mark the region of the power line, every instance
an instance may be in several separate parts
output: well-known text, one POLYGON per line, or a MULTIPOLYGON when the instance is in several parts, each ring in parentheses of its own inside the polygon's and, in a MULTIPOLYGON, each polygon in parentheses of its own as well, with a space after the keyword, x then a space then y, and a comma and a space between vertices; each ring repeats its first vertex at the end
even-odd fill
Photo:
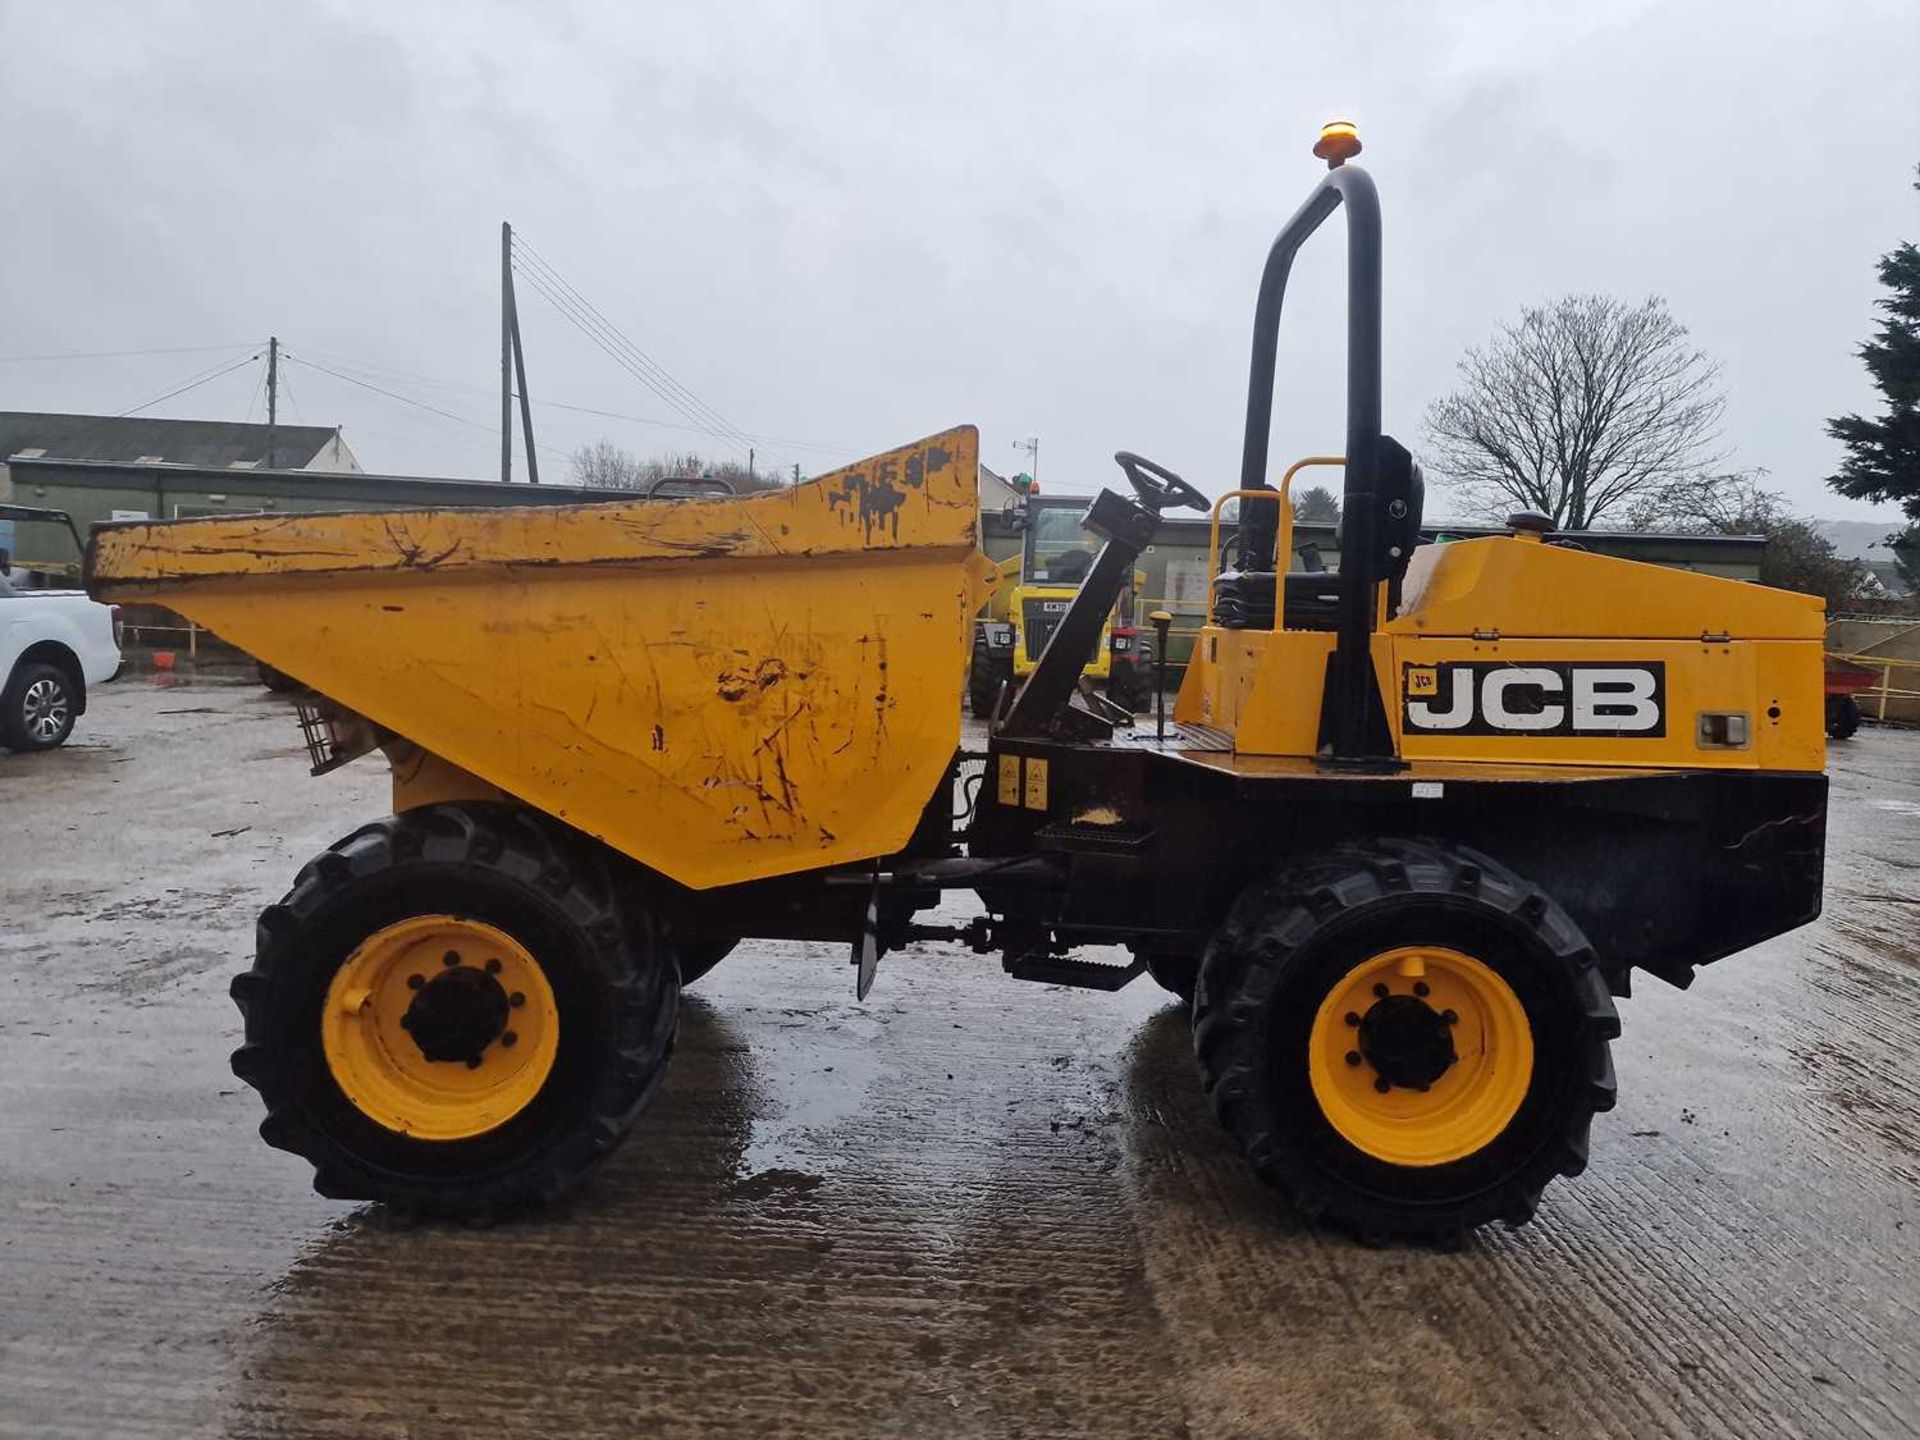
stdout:
POLYGON ((114 420, 131 416, 167 400, 195 389, 259 359, 261 351, 221 367, 212 367, 195 375, 184 382, 157 395, 110 416, 102 417, 72 433, 61 437, 59 443, 63 446, 70 446, 114 420))
POLYGON ((530 264, 519 270, 550 303, 660 397, 694 423, 709 426, 717 433, 744 447, 747 443, 746 433, 670 374, 563 277, 536 249, 523 243, 520 247, 530 264))
POLYGON ((687 419, 684 428, 704 433, 724 442, 724 448, 751 456, 755 447, 751 437, 720 416, 717 423, 696 405, 685 401, 624 352, 620 336, 601 331, 596 322, 579 313, 575 307, 544 285, 535 272, 525 270, 517 272, 556 309, 622 369, 687 419))
MULTIPOLYGON (((579 413, 649 425, 711 434, 715 434, 711 427, 689 423, 668 421, 561 402, 534 400, 534 404, 579 413)), ((853 447, 802 441, 741 431, 746 439, 761 443, 838 455, 850 455, 854 453, 853 447)))
POLYGON ((689 417, 703 420, 723 430, 739 433, 738 427, 692 392, 636 345, 617 325, 560 275, 556 268, 529 244, 524 249, 527 258, 569 297, 585 310, 601 328, 613 335, 627 352, 664 386, 666 398, 678 408, 690 408, 698 413, 689 417))
POLYGON ((280 385, 286 395, 289 406, 293 411, 298 423, 306 425, 303 408, 299 405, 288 376, 283 372, 280 378, 280 385))
POLYGON ((255 342, 236 342, 228 344, 89 352, 55 352, 33 355, 8 356, 0 357, 0 363, 38 363, 43 362, 218 352, 245 348, 255 342))
POLYGON ((534 270, 520 270, 522 278, 620 367, 689 420, 732 442, 742 444, 734 427, 722 417, 706 413, 699 404, 685 400, 666 382, 652 373, 643 357, 638 360, 628 353, 621 335, 603 326, 576 303, 550 285, 534 270))
MULTIPOLYGON (((454 423, 491 434, 495 433, 493 427, 353 376, 311 360, 296 356, 284 350, 281 357, 286 361, 303 365, 337 379, 440 417, 454 423)), ((538 445, 536 449, 564 457, 567 453, 545 445, 538 445)))
POLYGON ((263 368, 259 384, 252 389, 250 393, 249 402, 243 423, 252 424, 255 410, 260 404, 264 396, 267 382, 266 372, 263 368))
MULTIPOLYGON (((424 375, 418 372, 347 357, 335 353, 304 348, 303 354, 318 355, 348 371, 367 377, 404 380, 411 383, 464 394, 494 396, 495 390, 424 375)), ((709 425, 615 411, 536 397, 532 402, 536 407, 562 410, 649 426, 701 433, 731 439, 735 432, 722 432, 709 425)), ((737 432, 755 445, 768 445, 846 456, 857 455, 857 448, 849 445, 808 441, 754 432, 737 432)))
POLYGON ((210 367, 177 386, 128 408, 109 418, 124 418, 197 388, 260 358, 260 352, 252 354, 222 367, 210 367))

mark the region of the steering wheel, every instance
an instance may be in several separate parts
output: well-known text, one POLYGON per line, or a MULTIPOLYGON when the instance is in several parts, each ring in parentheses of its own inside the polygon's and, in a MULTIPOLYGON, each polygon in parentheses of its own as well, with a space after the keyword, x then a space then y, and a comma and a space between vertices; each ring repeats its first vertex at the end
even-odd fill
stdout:
POLYGON ((1207 497, 1178 475, 1132 452, 1120 451, 1114 457, 1141 502, 1157 514, 1164 509, 1175 506, 1207 511, 1211 505, 1207 497))

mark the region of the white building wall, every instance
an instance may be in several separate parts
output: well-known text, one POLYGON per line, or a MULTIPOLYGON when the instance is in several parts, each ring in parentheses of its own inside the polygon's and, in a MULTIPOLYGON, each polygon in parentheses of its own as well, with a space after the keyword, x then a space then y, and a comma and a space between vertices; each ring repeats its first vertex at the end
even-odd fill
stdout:
POLYGON ((305 464, 297 468, 309 471, 363 473, 362 467, 343 439, 340 430, 336 427, 332 440, 327 443, 305 464))

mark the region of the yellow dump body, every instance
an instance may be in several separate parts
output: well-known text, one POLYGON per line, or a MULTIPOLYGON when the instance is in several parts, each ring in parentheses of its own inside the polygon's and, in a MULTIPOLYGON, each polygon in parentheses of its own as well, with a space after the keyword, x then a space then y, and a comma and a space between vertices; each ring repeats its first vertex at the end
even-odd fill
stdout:
POLYGON ((493 510, 434 510, 123 523, 97 529, 88 550, 87 585, 97 599, 165 604, 402 739, 696 889, 880 857, 904 845, 955 752, 972 623, 993 574, 978 545, 977 431, 964 426, 786 489, 738 497, 493 510))

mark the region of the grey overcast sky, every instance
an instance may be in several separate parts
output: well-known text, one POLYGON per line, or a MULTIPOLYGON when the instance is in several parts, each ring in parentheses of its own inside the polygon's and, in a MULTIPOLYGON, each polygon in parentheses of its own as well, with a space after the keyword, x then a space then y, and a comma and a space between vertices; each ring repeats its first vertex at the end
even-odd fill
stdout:
MULTIPOLYGON (((1387 426, 1418 448, 1421 409, 1449 384, 1457 354, 1523 305, 1575 289, 1662 295, 1724 369, 1731 464, 1766 467, 1798 506, 1823 517, 1879 518, 1823 489, 1837 456, 1822 421, 1877 402, 1854 352, 1874 321, 1875 257, 1920 230, 1920 4, 1913 0, 1394 4, 1015 3, 439 4, 0 0, 0 50, 8 59, 0 178, 10 215, 0 293, 0 408, 117 413, 229 359, 223 352, 24 362, 39 353, 254 344, 275 331, 292 354, 288 419, 340 425, 369 470, 483 476, 497 472, 498 224, 503 218, 650 356, 733 425, 758 437, 759 461, 816 471, 960 421, 978 423, 988 464, 1024 468, 1015 440, 1038 435, 1043 489, 1085 491, 1113 479, 1112 450, 1140 450, 1216 491, 1236 470, 1253 290, 1269 238, 1321 172, 1307 151, 1324 117, 1358 121, 1387 216, 1387 426), (462 417, 449 420, 347 383, 315 363, 462 417)), ((1341 257, 1325 242, 1302 256, 1283 333, 1275 456, 1339 445, 1341 257)), ((534 398, 663 421, 679 419, 533 292, 521 305, 534 398)), ((534 422, 548 478, 564 478, 567 451, 603 436, 640 453, 726 447, 700 434, 539 405, 534 422)), ((251 363, 146 413, 258 417, 262 366, 251 363)))

